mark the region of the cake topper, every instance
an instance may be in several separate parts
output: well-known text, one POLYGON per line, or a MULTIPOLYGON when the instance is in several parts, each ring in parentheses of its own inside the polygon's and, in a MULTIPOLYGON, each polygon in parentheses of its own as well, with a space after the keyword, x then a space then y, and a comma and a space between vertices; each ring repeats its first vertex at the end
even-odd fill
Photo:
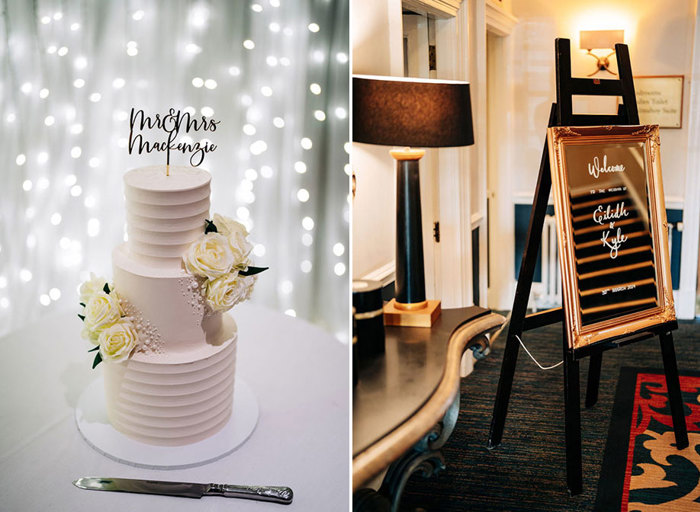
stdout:
POLYGON ((182 130, 186 133, 202 131, 209 131, 214 132, 220 122, 206 116, 194 117, 188 112, 182 112, 171 107, 166 114, 162 115, 157 113, 153 116, 147 116, 142 108, 137 110, 132 107, 130 115, 130 128, 128 150, 130 155, 136 149, 138 154, 155 152, 166 152, 166 174, 169 175, 170 155, 171 150, 179 151, 190 155, 189 162, 194 167, 199 166, 203 161, 205 154, 216 150, 217 146, 209 141, 187 142, 181 141, 176 143, 176 139, 182 130), (158 141, 145 141, 142 133, 134 134, 135 130, 141 131, 145 129, 151 130, 160 129, 167 134, 167 139, 158 141))

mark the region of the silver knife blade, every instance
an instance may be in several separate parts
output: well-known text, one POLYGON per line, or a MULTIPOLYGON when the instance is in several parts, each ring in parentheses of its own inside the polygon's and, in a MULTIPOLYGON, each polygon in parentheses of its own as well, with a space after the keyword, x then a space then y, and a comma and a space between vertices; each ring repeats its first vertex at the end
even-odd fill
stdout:
POLYGON ((73 484, 81 489, 106 491, 154 494, 195 498, 200 498, 206 494, 210 484, 176 482, 164 481, 117 478, 83 477, 74 481, 73 484))
POLYGON ((82 489, 92 490, 152 494, 181 497, 198 498, 205 496, 221 496, 231 498, 238 498, 272 502, 283 504, 290 504, 293 499, 293 490, 288 487, 266 486, 255 486, 208 483, 194 483, 120 478, 92 477, 84 477, 73 481, 74 485, 82 489))

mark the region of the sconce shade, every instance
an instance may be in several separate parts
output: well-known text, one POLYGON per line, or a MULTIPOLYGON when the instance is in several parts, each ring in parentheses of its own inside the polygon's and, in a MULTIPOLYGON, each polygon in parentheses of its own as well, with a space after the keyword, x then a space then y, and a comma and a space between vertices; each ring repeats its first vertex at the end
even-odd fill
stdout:
POLYGON ((470 91, 468 82, 376 76, 354 75, 352 83, 353 119, 353 141, 379 145, 415 147, 448 147, 472 145, 474 141, 470 100, 470 91))
POLYGON ((595 49, 614 49, 616 43, 624 43, 624 30, 597 30, 585 31, 580 31, 580 49, 590 50, 595 49))

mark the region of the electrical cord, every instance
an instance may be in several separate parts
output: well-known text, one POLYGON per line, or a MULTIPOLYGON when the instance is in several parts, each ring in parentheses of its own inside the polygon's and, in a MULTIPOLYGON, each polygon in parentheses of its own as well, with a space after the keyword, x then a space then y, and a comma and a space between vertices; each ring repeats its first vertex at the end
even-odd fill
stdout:
POLYGON ((551 366, 543 367, 534 357, 529 351, 523 342, 518 335, 514 335, 518 340, 520 344, 527 354, 538 367, 542 370, 550 370, 558 367, 563 364, 563 360, 551 366))

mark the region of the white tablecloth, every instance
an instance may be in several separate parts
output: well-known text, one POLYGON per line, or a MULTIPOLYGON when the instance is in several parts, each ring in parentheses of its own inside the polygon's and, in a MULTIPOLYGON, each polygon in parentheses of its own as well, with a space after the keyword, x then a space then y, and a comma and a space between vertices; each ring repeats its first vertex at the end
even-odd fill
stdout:
POLYGON ((90 347, 80 336, 81 323, 74 312, 58 314, 0 339, 0 510, 5 511, 184 511, 234 510, 238 512, 271 510, 290 511, 348 511, 349 491, 349 429, 348 350, 328 333, 305 322, 250 304, 242 304, 232 311, 239 327, 237 372, 251 386, 259 401, 260 415, 257 427, 248 441, 231 454, 218 461, 196 468, 180 470, 146 470, 118 463, 96 452, 81 437, 74 419, 75 406, 83 388, 96 377, 101 368, 89 369, 93 354, 85 352, 90 347), (289 506, 218 497, 194 499, 79 490, 71 482, 81 476, 97 476, 246 484, 285 485, 294 489, 294 503, 289 506))

